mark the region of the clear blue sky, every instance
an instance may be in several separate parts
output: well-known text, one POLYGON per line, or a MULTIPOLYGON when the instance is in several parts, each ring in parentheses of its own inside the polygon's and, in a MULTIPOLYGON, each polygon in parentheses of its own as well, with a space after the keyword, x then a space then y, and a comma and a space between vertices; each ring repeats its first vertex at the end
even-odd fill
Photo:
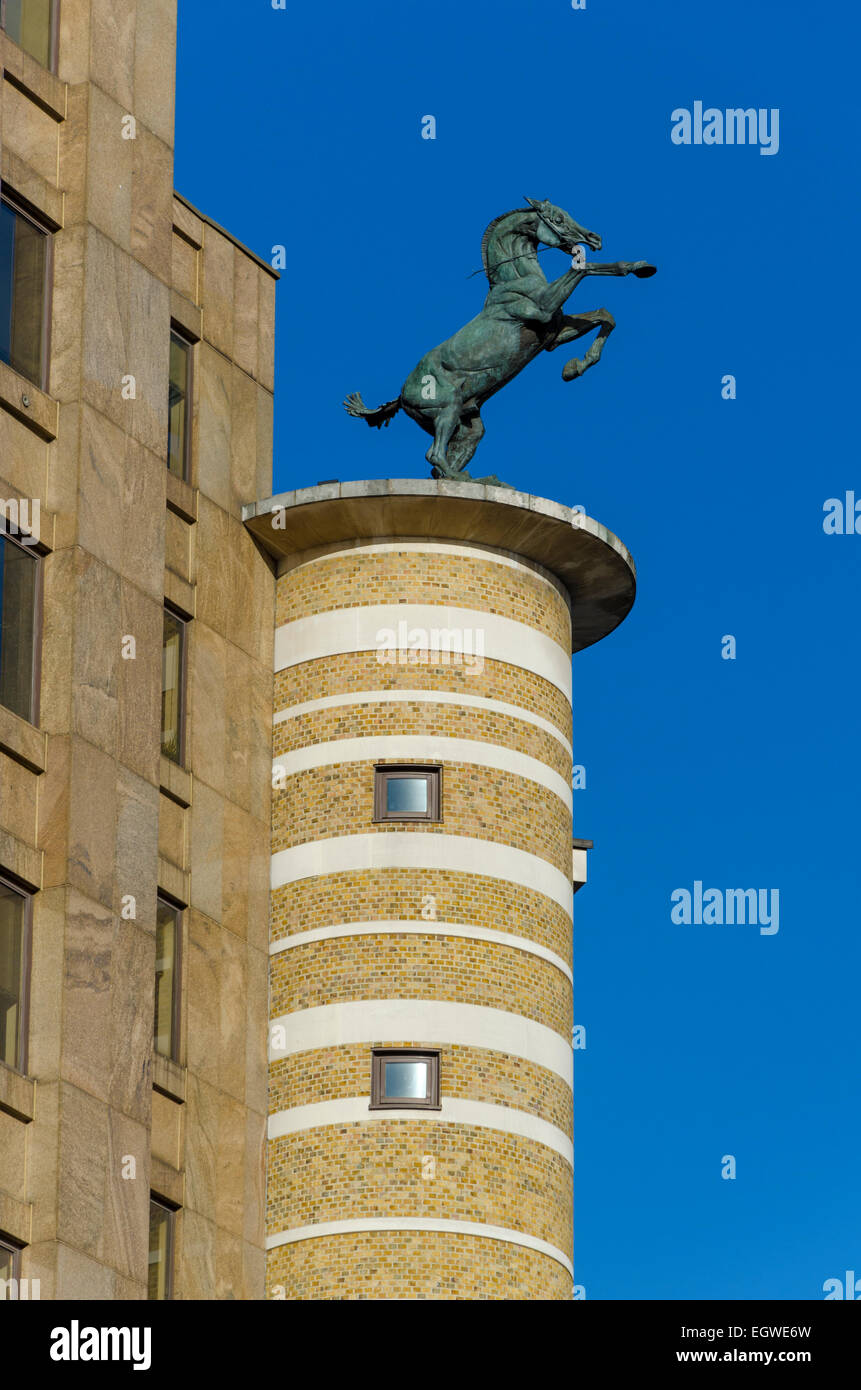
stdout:
MULTIPOLYGON (((265 258, 282 242, 295 262, 278 287, 275 492, 330 478, 427 477, 426 436, 403 414, 381 433, 345 416, 339 402, 355 389, 373 406, 396 395, 415 361, 479 310, 485 291, 479 248, 484 225, 528 196, 551 199, 605 238, 601 259, 654 259, 656 278, 583 281, 568 309, 609 307, 619 323, 600 363, 579 382, 561 382, 566 349, 541 357, 483 410, 487 431, 474 466, 530 491, 584 508, 626 541, 639 567, 638 603, 621 629, 575 662, 575 760, 586 767, 587 789, 575 793, 575 834, 594 839, 589 884, 575 899, 576 1018, 588 1031, 576 1064, 576 1271, 590 1298, 823 1298, 822 1281, 861 1267, 861 1108, 859 1104, 859 535, 824 535, 823 502, 861 488, 857 435, 858 206, 857 11, 839 3, 588 0, 585 12, 562 0, 337 0, 273 10, 269 0, 180 0, 176 187, 265 258), (765 157, 754 147, 673 145, 670 112, 700 100, 707 106, 780 109, 780 152, 765 157), (780 931, 671 923, 670 894, 698 879, 707 887, 780 889, 780 931), (736 1156, 737 1180, 720 1179, 722 1155, 736 1156), (737 376, 737 400, 720 397, 725 373, 737 376), (437 140, 419 136, 425 114, 437 117, 437 140), (723 635, 737 638, 737 659, 721 659, 723 635)), ((563 254, 547 250, 541 261, 552 279, 568 268, 563 254)))

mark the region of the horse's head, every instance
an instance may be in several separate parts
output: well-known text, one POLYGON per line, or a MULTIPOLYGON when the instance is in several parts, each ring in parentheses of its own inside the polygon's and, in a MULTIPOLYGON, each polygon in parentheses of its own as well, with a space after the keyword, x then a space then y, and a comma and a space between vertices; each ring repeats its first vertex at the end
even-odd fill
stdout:
POLYGON ((539 241, 548 246, 558 248, 570 253, 580 244, 584 244, 593 250, 600 250, 602 243, 601 236, 584 228, 562 209, 552 204, 547 200, 537 201, 527 197, 525 200, 537 214, 538 218, 536 233, 539 241))

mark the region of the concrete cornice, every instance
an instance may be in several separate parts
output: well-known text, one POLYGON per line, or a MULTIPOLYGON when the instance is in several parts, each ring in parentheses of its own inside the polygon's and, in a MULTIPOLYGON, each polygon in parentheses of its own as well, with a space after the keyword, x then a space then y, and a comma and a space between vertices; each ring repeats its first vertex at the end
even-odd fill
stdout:
POLYGON ((571 598, 575 653, 610 634, 631 610, 636 592, 636 571, 632 557, 622 542, 599 522, 553 501, 505 488, 428 479, 385 479, 332 483, 285 493, 243 507, 243 521, 265 550, 277 560, 323 546, 360 539, 374 540, 433 538, 489 545, 539 564, 557 577, 571 598))

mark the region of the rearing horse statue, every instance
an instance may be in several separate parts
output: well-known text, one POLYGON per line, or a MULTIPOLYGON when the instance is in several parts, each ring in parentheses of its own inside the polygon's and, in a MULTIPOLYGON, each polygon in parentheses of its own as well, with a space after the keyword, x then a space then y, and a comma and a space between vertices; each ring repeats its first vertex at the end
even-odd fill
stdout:
MULTIPOLYGON (((601 236, 580 226, 568 213, 550 202, 525 199, 529 207, 501 214, 487 227, 482 240, 482 263, 491 287, 481 312, 450 338, 426 354, 408 377, 398 397, 374 410, 365 406, 359 393, 350 394, 343 404, 348 412, 375 427, 386 426, 401 408, 434 439, 426 455, 434 478, 469 480, 466 469, 485 431, 480 416, 481 407, 542 351, 550 351, 597 329, 597 335, 583 357, 569 360, 562 370, 563 381, 577 378, 598 361, 616 320, 603 308, 576 315, 564 314, 562 306, 585 275, 651 277, 657 268, 647 262, 587 263, 582 248, 601 249, 601 236), (571 269, 549 284, 537 259, 539 243, 572 254, 571 269)), ((476 481, 499 484, 495 476, 476 481)))

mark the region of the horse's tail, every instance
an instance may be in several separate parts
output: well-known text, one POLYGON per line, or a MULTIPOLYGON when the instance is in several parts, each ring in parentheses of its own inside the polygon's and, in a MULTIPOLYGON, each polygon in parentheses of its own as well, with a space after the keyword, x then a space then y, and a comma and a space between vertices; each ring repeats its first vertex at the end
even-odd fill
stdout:
POLYGON ((376 409, 369 409, 365 405, 359 392, 349 394, 343 403, 344 407, 351 416, 365 419, 369 426, 379 428, 383 426, 388 426, 391 420, 401 407, 401 401, 399 397, 382 405, 376 409))

